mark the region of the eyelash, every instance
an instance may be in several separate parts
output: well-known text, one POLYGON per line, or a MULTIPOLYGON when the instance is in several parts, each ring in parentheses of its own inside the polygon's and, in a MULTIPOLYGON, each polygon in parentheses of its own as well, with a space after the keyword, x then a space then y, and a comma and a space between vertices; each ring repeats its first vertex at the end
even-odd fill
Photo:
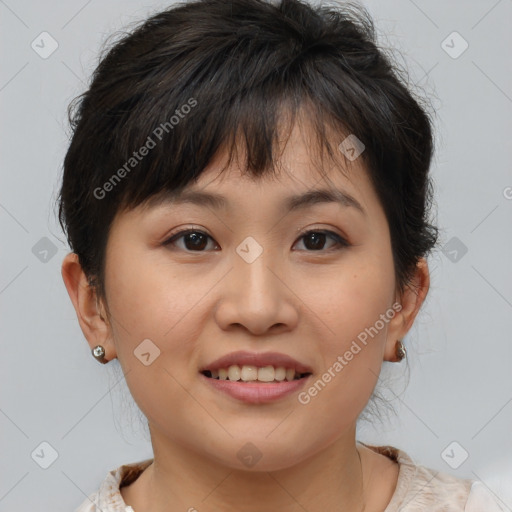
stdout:
MULTIPOLYGON (((325 250, 322 249, 317 251, 313 250, 307 251, 306 252, 314 253, 329 252, 343 249, 350 246, 346 239, 334 232, 329 230, 311 229, 301 234, 297 240, 301 239, 312 233, 320 233, 328 235, 333 240, 337 243, 337 247, 325 250)), ((205 236, 213 240, 208 234, 198 229, 187 229, 171 234, 169 238, 162 242, 163 246, 173 245, 175 241, 188 234, 197 233, 205 236)), ((185 249, 186 252, 192 253, 194 252, 201 253, 207 251, 193 251, 185 249)))

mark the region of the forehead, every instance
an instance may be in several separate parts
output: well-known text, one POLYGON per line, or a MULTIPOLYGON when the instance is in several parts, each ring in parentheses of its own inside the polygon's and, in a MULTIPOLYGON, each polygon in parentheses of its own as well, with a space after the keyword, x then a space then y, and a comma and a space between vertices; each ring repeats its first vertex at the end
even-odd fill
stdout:
POLYGON ((246 164, 243 145, 237 145, 235 155, 229 155, 226 148, 221 148, 196 180, 179 189, 162 191, 147 199, 142 208, 150 209, 187 204, 202 205, 213 209, 229 211, 237 204, 244 204, 255 193, 266 205, 270 202, 279 202, 282 209, 288 211, 298 210, 319 203, 336 203, 346 208, 350 208, 362 215, 368 215, 364 203, 377 200, 362 158, 349 160, 339 148, 338 140, 342 141, 347 138, 343 135, 333 135, 332 140, 326 141, 335 151, 333 156, 324 152, 324 148, 312 143, 308 123, 305 128, 296 122, 287 139, 280 139, 279 158, 275 159, 272 171, 268 170, 257 177, 240 166, 240 161, 246 164))
MULTIPOLYGON (((251 203, 258 208, 271 206, 277 213, 286 213, 300 211, 319 204, 334 204, 365 217, 369 214, 363 205, 366 201, 365 196, 357 198, 351 189, 355 187, 347 187, 346 183, 342 185, 324 177, 310 181, 307 173, 299 178, 295 175, 288 175, 270 180, 261 179, 256 180, 248 178, 235 170, 226 170, 222 177, 222 182, 212 181, 191 185, 181 190, 161 194, 152 198, 147 207, 151 210, 176 207, 183 205, 194 205, 229 214, 235 210, 251 203), (256 200, 251 196, 257 196, 256 200)), ((362 196, 358 191, 357 195, 362 196)))

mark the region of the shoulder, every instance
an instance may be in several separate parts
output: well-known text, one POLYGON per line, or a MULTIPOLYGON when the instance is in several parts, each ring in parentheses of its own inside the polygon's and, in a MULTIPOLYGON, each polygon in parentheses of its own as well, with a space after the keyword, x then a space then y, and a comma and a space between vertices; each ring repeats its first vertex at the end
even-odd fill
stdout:
POLYGON ((133 512, 132 508, 126 505, 120 492, 120 488, 124 485, 128 485, 137 479, 140 474, 153 462, 153 458, 137 462, 123 465, 108 472, 105 478, 101 483, 99 489, 95 492, 91 493, 74 512, 133 512))
POLYGON ((471 488, 464 512, 503 512, 504 510, 498 503, 496 499, 482 482, 478 481, 474 481, 471 488))
POLYGON ((392 446, 375 446, 364 444, 369 448, 392 459, 399 464, 399 474, 395 491, 390 502, 384 512, 416 512, 427 511, 460 512, 503 512, 495 498, 482 482, 455 477, 454 475, 418 464, 405 452, 392 446))

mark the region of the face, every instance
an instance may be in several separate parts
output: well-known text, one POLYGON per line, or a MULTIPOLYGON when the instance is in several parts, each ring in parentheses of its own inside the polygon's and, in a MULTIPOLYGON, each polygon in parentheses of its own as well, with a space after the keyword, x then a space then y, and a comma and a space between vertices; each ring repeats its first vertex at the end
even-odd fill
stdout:
POLYGON ((394 346, 396 338, 390 339, 396 302, 395 278, 388 225, 383 210, 359 159, 351 163, 345 175, 334 165, 323 178, 314 168, 300 130, 295 127, 281 159, 282 168, 277 177, 254 179, 242 175, 235 162, 219 175, 219 160, 214 161, 188 190, 222 195, 225 204, 168 202, 119 214, 113 223, 106 254, 105 281, 108 307, 112 322, 111 339, 133 397, 149 421, 154 445, 184 446, 203 458, 235 468, 244 468, 242 447, 249 455, 262 454, 257 470, 280 470, 311 457, 351 430, 373 392, 387 348, 394 346), (280 367, 308 374, 297 380, 269 382, 233 382, 207 377, 220 371, 214 361, 239 350, 249 353, 220 363, 226 369, 238 362, 246 379, 265 366, 261 379, 282 378, 280 367), (288 198, 324 188, 351 196, 354 201, 308 202, 290 209, 288 198))

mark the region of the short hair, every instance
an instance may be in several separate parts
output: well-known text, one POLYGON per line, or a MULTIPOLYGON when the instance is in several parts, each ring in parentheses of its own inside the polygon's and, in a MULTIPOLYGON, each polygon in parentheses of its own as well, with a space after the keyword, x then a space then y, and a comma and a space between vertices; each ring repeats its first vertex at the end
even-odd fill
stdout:
POLYGON ((284 113, 306 112, 317 136, 318 146, 333 158, 341 156, 340 148, 331 146, 328 134, 337 134, 338 144, 351 134, 365 145, 361 156, 389 223, 396 282, 401 291, 408 284, 420 257, 425 256, 437 243, 437 228, 428 222, 432 191, 429 169, 433 151, 432 123, 426 108, 414 97, 389 56, 377 46, 373 22, 365 9, 350 3, 333 6, 313 6, 301 0, 194 0, 176 4, 151 16, 115 42, 101 58, 88 89, 70 104, 68 113, 73 135, 64 160, 62 184, 59 196, 59 222, 86 275, 101 297, 105 297, 104 264, 109 231, 116 214, 136 207, 163 194, 175 193, 195 180, 221 149, 227 149, 230 163, 239 143, 244 144, 246 157, 245 171, 257 177, 271 171, 280 160, 274 149, 284 113))

